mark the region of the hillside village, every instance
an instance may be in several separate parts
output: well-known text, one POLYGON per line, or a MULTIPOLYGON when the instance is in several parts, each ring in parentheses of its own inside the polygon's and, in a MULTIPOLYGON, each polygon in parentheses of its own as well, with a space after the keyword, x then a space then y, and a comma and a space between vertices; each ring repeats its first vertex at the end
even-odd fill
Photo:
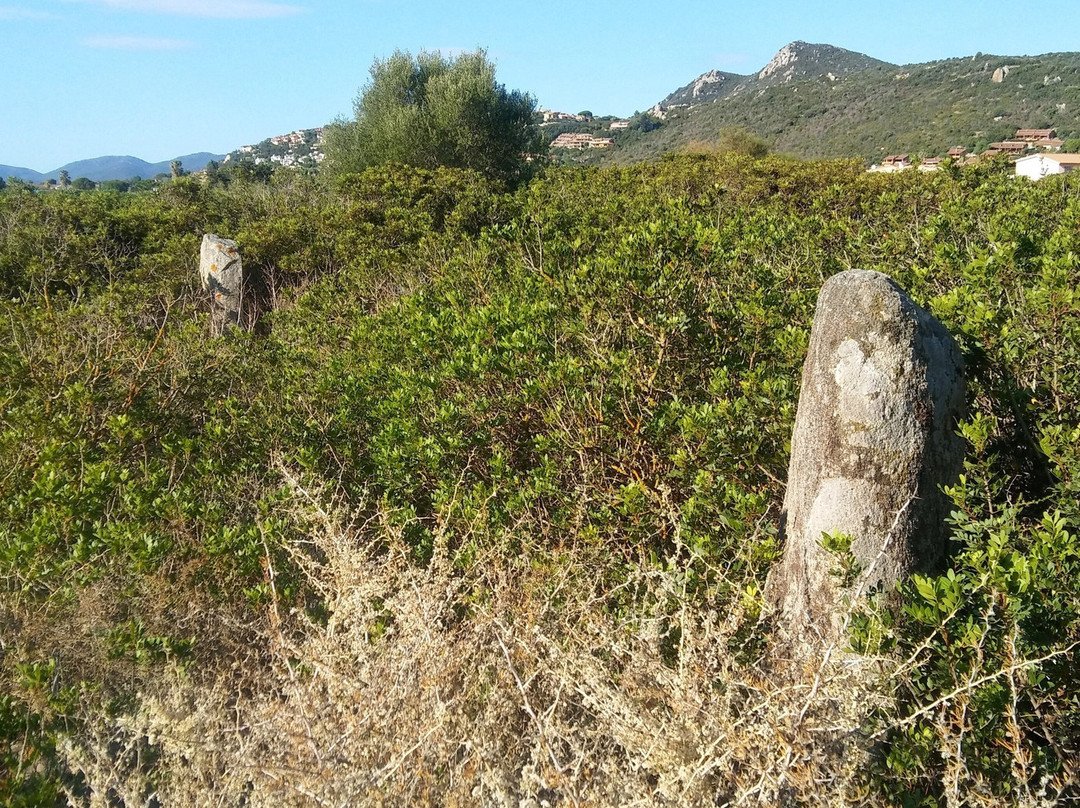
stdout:
POLYGON ((560 149, 607 148, 616 145, 613 138, 596 137, 588 133, 567 132, 558 135, 551 143, 551 148, 560 149))
POLYGON ((938 156, 919 159, 915 161, 907 154, 888 155, 878 164, 872 165, 867 171, 877 173, 892 173, 914 168, 925 172, 936 171, 946 158, 962 165, 971 165, 983 160, 1005 155, 1014 163, 1016 175, 1035 180, 1048 176, 1070 172, 1080 165, 1080 154, 1060 152, 1064 144, 1054 129, 1018 129, 1011 140, 995 142, 978 154, 971 153, 963 145, 950 148, 945 157, 938 156))
MULTIPOLYGON (((986 149, 976 153, 963 146, 954 146, 944 155, 918 158, 905 154, 889 154, 867 169, 873 173, 893 173, 913 168, 925 172, 936 171, 946 159, 961 165, 970 165, 1005 154, 1015 165, 1016 175, 1035 180, 1043 177, 1070 172, 1080 165, 1080 154, 1065 153, 1061 151, 1065 143, 1054 129, 1020 128, 1011 139, 990 143, 986 149)), ((550 142, 551 149, 574 150, 607 149, 616 146, 616 138, 583 131, 563 131, 550 142)), ((600 121, 587 114, 574 114, 544 109, 539 111, 544 123, 540 125, 584 123, 593 125, 607 123, 607 130, 615 133, 626 130, 631 124, 627 119, 600 121)), ((659 120, 664 115, 661 110, 655 117, 659 120)))
POLYGON ((326 158, 322 147, 324 140, 324 126, 309 129, 300 129, 287 134, 272 137, 253 145, 246 145, 226 155, 221 165, 247 160, 252 160, 257 166, 267 163, 292 168, 314 168, 326 158))
POLYGON ((541 129, 548 127, 558 127, 577 124, 583 124, 598 131, 561 131, 551 141, 549 146, 553 149, 582 150, 612 147, 616 145, 614 137, 604 136, 599 132, 605 131, 615 133, 629 129, 630 121, 626 119, 610 118, 596 118, 591 113, 585 112, 574 114, 548 109, 541 109, 536 112, 541 129))

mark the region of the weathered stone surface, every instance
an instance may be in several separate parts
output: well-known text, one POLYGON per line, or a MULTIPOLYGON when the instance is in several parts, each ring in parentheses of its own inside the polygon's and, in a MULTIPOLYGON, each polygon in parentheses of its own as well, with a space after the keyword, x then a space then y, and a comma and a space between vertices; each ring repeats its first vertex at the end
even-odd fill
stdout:
POLYGON ((203 287, 211 293, 211 326, 215 334, 220 334, 229 325, 238 325, 242 316, 243 280, 242 260, 235 241, 221 238, 213 234, 207 234, 203 237, 200 256, 200 277, 203 287))
POLYGON ((784 509, 784 557, 770 573, 766 592, 779 613, 779 627, 800 645, 821 646, 841 639, 845 595, 862 595, 879 586, 888 586, 918 570, 933 570, 942 564, 946 554, 948 501, 939 488, 954 482, 962 467, 964 443, 954 432, 965 403, 962 360, 955 342, 939 322, 913 302, 891 279, 881 273, 855 270, 834 275, 824 284, 818 299, 795 424, 784 509), (837 556, 822 547, 822 533, 851 536, 850 551, 861 571, 853 580, 842 580, 837 556))

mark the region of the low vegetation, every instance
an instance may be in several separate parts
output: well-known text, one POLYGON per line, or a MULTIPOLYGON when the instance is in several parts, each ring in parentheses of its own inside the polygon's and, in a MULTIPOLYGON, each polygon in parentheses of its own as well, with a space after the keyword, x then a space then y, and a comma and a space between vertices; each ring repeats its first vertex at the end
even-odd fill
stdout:
POLYGON ((869 176, 855 162, 807 163, 726 153, 683 155, 629 168, 552 168, 517 190, 465 169, 371 168, 333 184, 279 170, 267 184, 239 175, 226 185, 179 177, 153 193, 3 191, 0 204, 0 802, 16 805, 769 805, 1042 806, 1077 798, 1080 754, 1080 511, 1080 190, 1066 177, 1019 183, 998 165, 869 176), (905 583, 902 601, 852 605, 849 655, 794 670, 769 651, 772 619, 761 595, 766 572, 782 551, 777 534, 791 432, 815 297, 825 277, 851 266, 887 272, 946 324, 964 348, 970 373, 966 471, 954 488, 950 569, 905 583), (203 232, 237 240, 262 313, 255 330, 208 338, 208 309, 195 272, 203 232))

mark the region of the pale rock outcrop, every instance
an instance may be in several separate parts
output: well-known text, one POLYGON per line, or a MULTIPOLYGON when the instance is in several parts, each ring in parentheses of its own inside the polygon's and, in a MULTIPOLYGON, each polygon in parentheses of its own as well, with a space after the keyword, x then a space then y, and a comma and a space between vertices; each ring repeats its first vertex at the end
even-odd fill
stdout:
POLYGON ((230 325, 239 325, 241 320, 243 297, 243 277, 242 260, 235 241, 212 234, 205 234, 201 245, 199 273, 203 288, 211 293, 211 328, 214 334, 219 335, 230 325))
POLYGON ((693 84, 692 95, 695 99, 700 95, 703 89, 708 85, 717 83, 721 83, 725 80, 725 76, 716 70, 712 70, 698 77, 693 84))
POLYGON ((790 68, 799 59, 798 46, 803 45, 800 41, 786 45, 778 51, 770 61, 758 74, 758 79, 764 79, 779 72, 785 68, 790 68))
POLYGON ((765 591, 778 613, 778 627, 793 647, 820 648, 842 640, 846 600, 888 587, 916 571, 938 569, 946 558, 948 502, 940 488, 955 481, 962 467, 964 444, 954 431, 964 405, 963 361, 954 340, 939 322, 916 304, 885 274, 854 269, 834 276, 824 284, 818 299, 795 424, 784 509, 784 557, 770 573, 765 591), (835 548, 830 552, 822 546, 823 534, 851 536, 848 576, 838 574, 845 568, 835 548))

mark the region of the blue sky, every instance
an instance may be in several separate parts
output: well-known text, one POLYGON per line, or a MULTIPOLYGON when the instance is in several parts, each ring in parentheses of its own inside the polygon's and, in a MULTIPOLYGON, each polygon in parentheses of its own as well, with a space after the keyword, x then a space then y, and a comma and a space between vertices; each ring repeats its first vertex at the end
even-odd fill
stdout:
POLYGON ((484 47, 498 66, 498 79, 510 88, 531 92, 542 108, 624 115, 646 108, 710 68, 746 73, 760 69, 780 47, 793 40, 834 44, 899 64, 984 53, 1021 55, 1080 49, 1073 25, 1047 25, 1048 18, 1064 22, 1077 0, 1064 0, 1049 17, 1045 11, 1024 12, 1015 2, 956 0, 952 2, 818 2, 803 0, 624 2, 413 0, 0 0, 0 163, 48 171, 73 160, 110 154, 132 155, 154 162, 197 151, 223 152, 295 129, 316 126, 351 113, 353 97, 366 80, 371 62, 398 49, 457 51, 484 47))

